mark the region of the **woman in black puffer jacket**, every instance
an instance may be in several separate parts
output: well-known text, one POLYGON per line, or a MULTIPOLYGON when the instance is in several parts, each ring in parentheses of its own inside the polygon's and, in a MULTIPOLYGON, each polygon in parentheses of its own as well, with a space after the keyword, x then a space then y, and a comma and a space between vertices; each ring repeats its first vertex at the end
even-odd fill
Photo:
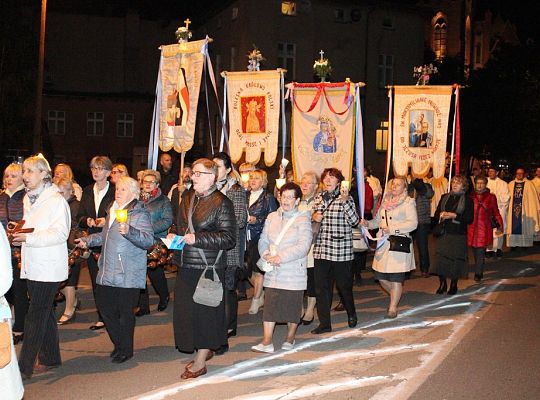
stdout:
POLYGON ((179 267, 175 288, 173 324, 176 348, 181 352, 190 353, 197 351, 195 358, 186 367, 181 379, 195 378, 207 373, 206 363, 213 355, 212 351, 227 344, 227 334, 225 320, 225 309, 223 300, 217 307, 206 306, 194 302, 193 297, 198 281, 207 264, 210 266, 215 265, 216 272, 223 284, 227 264, 225 251, 235 247, 237 225, 232 202, 216 188, 215 184, 218 174, 217 166, 212 160, 200 159, 193 164, 193 191, 187 191, 183 193, 177 220, 177 233, 184 236, 185 246, 181 252, 175 251, 173 262, 179 267), (190 213, 192 221, 193 231, 189 226, 190 213), (205 261, 200 253, 204 254, 205 261))

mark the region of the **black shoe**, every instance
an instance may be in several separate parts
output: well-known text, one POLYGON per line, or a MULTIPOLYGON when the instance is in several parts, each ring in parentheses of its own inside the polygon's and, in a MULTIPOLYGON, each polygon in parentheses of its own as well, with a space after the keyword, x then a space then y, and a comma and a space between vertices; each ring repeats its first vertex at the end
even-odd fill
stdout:
POLYGON ((357 317, 355 316, 348 318, 348 324, 349 328, 354 328, 357 324, 357 317))
POLYGON ((300 324, 306 325, 310 325, 314 320, 314 318, 313 316, 311 320, 307 320, 303 319, 303 316, 301 320, 300 319, 300 324))
POLYGON ((237 300, 239 301, 243 301, 247 300, 247 296, 246 293, 241 293, 240 295, 240 292, 237 296, 237 300))
POLYGON ((136 311, 135 314, 136 317, 139 317, 150 314, 150 310, 149 309, 145 309, 139 308, 140 309, 136 311))
POLYGON ((331 327, 327 327, 320 325, 319 326, 312 330, 311 333, 314 334, 320 334, 325 333, 332 332, 332 328, 331 327))
POLYGON ((496 255, 497 259, 501 259, 502 257, 502 250, 498 249, 496 252, 496 255))
POLYGON ((228 331, 227 336, 229 338, 237 335, 237 331, 238 330, 234 329, 230 331, 228 331))
POLYGON ((481 282, 482 278, 482 274, 475 274, 474 277, 474 281, 477 282, 481 282))
POLYGON ((446 278, 439 277, 440 281, 440 285, 436 292, 436 294, 444 294, 447 290, 447 283, 446 278))
POLYGON ((218 356, 222 355, 227 352, 229 351, 229 346, 228 344, 220 346, 216 351, 215 349, 214 353, 217 357, 218 356))
POLYGON ((112 362, 115 363, 119 363, 117 364, 123 363, 132 358, 132 355, 130 356, 118 354, 117 355, 113 357, 112 362))
POLYGON ((457 292, 457 284, 458 280, 456 279, 452 279, 451 281, 450 288, 447 293, 449 295, 455 295, 457 292))
POLYGON ((119 355, 119 351, 116 349, 115 349, 110 353, 110 357, 113 358, 114 358, 119 355))
POLYGON ((13 344, 16 345, 24 340, 24 333, 20 334, 17 335, 15 334, 11 335, 13 336, 13 344))
POLYGON ((105 324, 99 325, 97 323, 92 325, 88 328, 93 331, 103 329, 105 328, 105 324))
POLYGON ((167 308, 169 300, 169 297, 167 297, 165 302, 161 302, 158 304, 157 311, 159 312, 163 311, 167 308))

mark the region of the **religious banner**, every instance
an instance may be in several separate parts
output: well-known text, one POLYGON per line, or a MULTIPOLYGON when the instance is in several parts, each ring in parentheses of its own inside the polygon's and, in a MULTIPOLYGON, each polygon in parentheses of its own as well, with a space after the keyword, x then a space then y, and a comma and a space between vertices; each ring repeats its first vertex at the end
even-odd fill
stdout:
POLYGON ((306 84, 294 83, 288 85, 292 103, 292 151, 295 180, 299 181, 305 172, 312 171, 320 175, 326 167, 334 167, 341 170, 346 180, 351 181, 354 139, 354 107, 350 107, 354 102, 354 84, 350 82, 330 83, 323 82, 306 84))
POLYGON ((393 131, 393 167, 395 176, 406 176, 409 172, 407 167, 412 166, 412 175, 423 177, 428 173, 429 169, 433 167, 433 177, 437 179, 444 176, 446 163, 446 151, 448 122, 453 86, 395 86, 395 90, 393 119, 392 123, 393 131))
POLYGON ((262 150, 264 153, 264 161, 267 166, 273 165, 276 159, 278 151, 278 140, 280 105, 280 83, 281 72, 278 70, 268 71, 226 72, 226 89, 228 105, 229 125, 229 145, 231 158, 234 163, 238 162, 245 150, 245 161, 256 165, 260 159, 262 150))
POLYGON ((168 151, 172 148, 180 153, 190 150, 193 146, 196 121, 196 114, 205 55, 201 50, 206 48, 206 40, 190 42, 185 42, 177 44, 161 46, 161 55, 157 89, 156 112, 159 117, 159 146, 162 151, 168 151))

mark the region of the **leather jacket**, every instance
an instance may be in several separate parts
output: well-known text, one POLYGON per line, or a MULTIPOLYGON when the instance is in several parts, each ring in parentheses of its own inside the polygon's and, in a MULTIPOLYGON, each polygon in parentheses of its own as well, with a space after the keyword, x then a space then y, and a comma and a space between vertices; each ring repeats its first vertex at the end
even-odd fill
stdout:
POLYGON ((216 265, 216 269, 225 269, 227 264, 226 250, 233 248, 236 243, 236 234, 237 226, 233 203, 214 187, 208 195, 199 197, 194 191, 184 191, 177 218, 177 232, 180 236, 190 232, 188 222, 190 202, 194 201, 192 221, 195 232, 195 243, 191 245, 185 245, 182 251, 174 251, 173 262, 182 268, 204 269, 206 265, 197 248, 202 249, 209 266, 213 265, 220 250, 224 250, 216 265))
MULTIPOLYGON (((248 212, 249 216, 255 216, 257 221, 253 224, 248 224, 249 238, 250 241, 258 241, 263 230, 266 219, 269 214, 277 210, 277 203, 275 197, 266 189, 264 189, 259 198, 252 205, 248 207, 248 212)), ((250 192, 247 196, 248 204, 249 202, 250 192)))

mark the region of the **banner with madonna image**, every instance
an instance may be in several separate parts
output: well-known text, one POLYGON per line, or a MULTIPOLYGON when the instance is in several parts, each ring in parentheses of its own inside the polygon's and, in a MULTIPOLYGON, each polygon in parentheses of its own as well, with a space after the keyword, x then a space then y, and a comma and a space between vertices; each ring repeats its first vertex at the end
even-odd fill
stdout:
POLYGON ((341 170, 346 180, 351 181, 354 140, 354 83, 348 82, 336 83, 292 83, 288 85, 289 95, 293 104, 292 111, 292 152, 295 180, 299 181, 305 172, 312 171, 320 175, 325 168, 334 167, 341 170))
POLYGON ((225 78, 225 88, 229 120, 229 147, 231 159, 235 163, 240 160, 245 150, 245 161, 256 165, 261 157, 261 153, 264 152, 264 161, 267 166, 273 165, 277 157, 278 151, 278 139, 281 96, 280 97, 282 72, 277 70, 269 71, 227 72, 221 73, 225 78))
POLYGON ((446 153, 448 124, 453 86, 394 86, 393 118, 392 122, 393 134, 393 155, 392 159, 395 176, 406 176, 409 172, 407 167, 411 166, 413 176, 422 177, 428 174, 429 169, 433 168, 433 177, 437 179, 444 176, 446 164, 446 153))

